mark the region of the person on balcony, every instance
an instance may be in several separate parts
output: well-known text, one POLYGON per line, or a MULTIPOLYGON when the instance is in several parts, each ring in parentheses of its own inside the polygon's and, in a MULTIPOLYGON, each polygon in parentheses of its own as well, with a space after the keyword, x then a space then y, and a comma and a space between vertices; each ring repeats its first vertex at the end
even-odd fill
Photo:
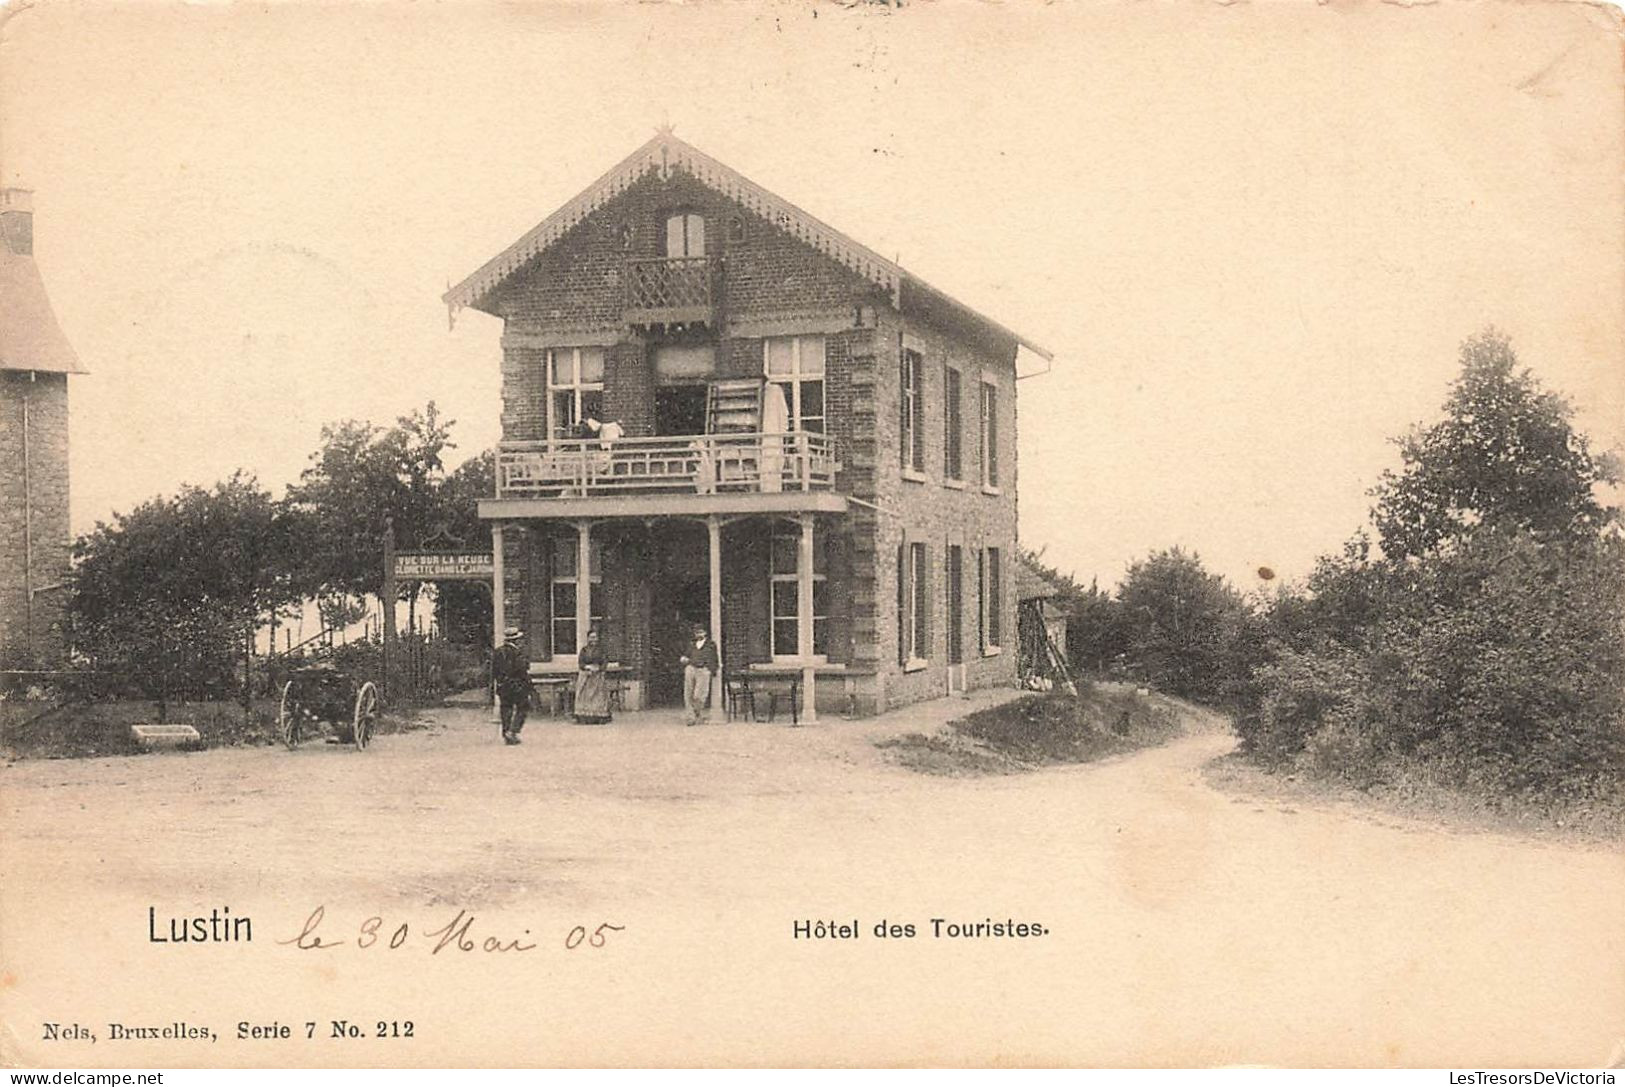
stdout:
POLYGON ((712 436, 704 436, 691 441, 688 446, 691 453, 690 470, 694 480, 696 494, 709 495, 716 493, 717 485, 716 457, 712 436))
POLYGON ((598 628, 589 629, 586 641, 578 652, 578 670, 574 693, 574 720, 582 724, 606 724, 613 718, 609 708, 609 690, 605 669, 607 663, 598 628))
POLYGON ((505 632, 504 643, 494 651, 491 664, 492 679, 499 708, 502 736, 505 743, 515 745, 520 743, 520 734, 527 718, 531 692, 528 661, 518 645, 523 633, 518 627, 508 627, 505 632))
POLYGON ((714 679, 720 667, 719 651, 704 624, 694 624, 692 642, 687 651, 679 660, 684 667, 684 704, 690 726, 701 724, 707 710, 714 679))

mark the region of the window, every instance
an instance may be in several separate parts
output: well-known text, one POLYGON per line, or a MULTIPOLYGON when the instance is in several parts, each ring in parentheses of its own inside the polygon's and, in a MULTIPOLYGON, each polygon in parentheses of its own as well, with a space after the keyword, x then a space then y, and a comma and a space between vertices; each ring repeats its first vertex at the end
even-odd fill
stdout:
POLYGON ((923 395, 923 358, 918 352, 905 348, 901 353, 901 428, 901 461, 904 472, 924 473, 923 395))
MULTIPOLYGON (((782 525, 775 528, 771 539, 769 564, 772 619, 772 653, 775 659, 799 657, 799 584, 800 530, 797 526, 782 525)), ((821 542, 815 535, 813 565, 813 655, 820 659, 827 658, 828 616, 827 578, 821 542)))
POLYGON ((958 370, 950 367, 945 370, 945 479, 957 481, 963 480, 962 447, 962 377, 958 370))
MULTIPOLYGON (((552 652, 555 657, 577 655, 580 640, 576 617, 576 606, 580 583, 577 558, 578 538, 573 535, 553 536, 551 592, 551 616, 552 652)), ((602 580, 601 544, 594 539, 590 543, 589 574, 589 621, 595 625, 602 622, 604 615, 602 580)))
POLYGON ((956 545, 949 545, 946 552, 946 595, 947 599, 946 646, 947 660, 950 665, 963 663, 963 547, 956 545))
POLYGON ((822 433, 825 429, 824 385, 826 344, 823 336, 767 338, 764 342, 764 370, 767 380, 782 390, 788 412, 790 431, 822 433))
POLYGON ((736 244, 745 242, 745 227, 744 220, 738 216, 731 216, 728 223, 728 242, 736 244))
POLYGON ((984 381, 981 386, 981 409, 980 450, 982 469, 982 485, 993 489, 999 486, 998 442, 998 405, 997 388, 994 384, 984 381))
POLYGON ((982 552, 978 575, 981 602, 980 615, 980 641, 984 653, 995 651, 1002 646, 1003 592, 1001 548, 986 548, 982 552))
POLYGON ((917 542, 909 544, 908 579, 909 612, 907 657, 909 661, 923 661, 929 658, 929 613, 928 556, 926 544, 917 542))
POLYGON ((665 255, 669 258, 705 256, 705 221, 702 215, 691 213, 677 213, 668 217, 666 225, 666 248, 665 255))
POLYGON ((605 358, 602 347, 582 347, 578 348, 553 348, 548 353, 548 433, 555 439, 577 437, 577 426, 588 417, 603 419, 603 401, 605 358))

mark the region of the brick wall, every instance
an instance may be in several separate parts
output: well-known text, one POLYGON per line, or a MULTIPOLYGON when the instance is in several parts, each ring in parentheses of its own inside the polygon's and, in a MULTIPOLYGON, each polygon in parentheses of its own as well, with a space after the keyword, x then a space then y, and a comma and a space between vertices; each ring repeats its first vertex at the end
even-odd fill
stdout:
POLYGON ((25 573, 25 523, 32 542, 32 585, 36 590, 60 583, 68 572, 70 551, 68 449, 68 380, 65 374, 38 374, 32 382, 28 373, 0 370, 0 662, 21 661, 31 655, 47 662, 60 656, 64 647, 61 608, 65 596, 60 588, 35 595, 30 639, 25 573), (25 518, 23 458, 25 397, 28 404, 28 428, 30 517, 25 518))
POLYGON ((875 443, 877 447, 877 503, 891 515, 878 518, 876 538, 876 596, 880 604, 877 642, 882 678, 880 697, 886 707, 937 696, 947 691, 948 611, 946 553, 952 543, 962 548, 962 644, 968 687, 1013 684, 1016 676, 1016 611, 1014 565, 1017 553, 1015 463, 1015 354, 945 333, 919 320, 885 311, 878 334, 875 443), (897 608, 899 547, 917 542, 926 544, 929 569, 928 651, 923 668, 907 671, 899 663, 897 608), (904 336, 923 358, 924 480, 904 479, 901 443, 901 357, 904 336), (984 655, 978 642, 979 609, 976 553, 991 546, 1001 550, 1003 651, 984 655), (980 425, 980 384, 986 378, 997 388, 999 488, 989 494, 981 484, 980 425), (946 371, 951 365, 961 373, 961 434, 963 486, 950 485, 945 472, 947 417, 945 397, 946 371))

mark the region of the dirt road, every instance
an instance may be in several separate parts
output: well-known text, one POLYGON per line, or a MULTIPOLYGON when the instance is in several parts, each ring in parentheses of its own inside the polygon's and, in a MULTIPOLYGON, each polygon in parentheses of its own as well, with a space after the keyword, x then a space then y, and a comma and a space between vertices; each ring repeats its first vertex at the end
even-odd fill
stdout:
POLYGON ((991 779, 930 779, 890 765, 872 739, 943 719, 939 709, 873 722, 683 728, 666 718, 587 728, 536 722, 520 748, 503 748, 482 712, 448 709, 430 731, 382 738, 366 753, 320 746, 13 765, 1 770, 3 854, 0 858, 0 1040, 7 1063, 81 1065, 516 1063, 938 1063, 1592 1065, 1618 1059, 1625 1032, 1625 857, 1616 851, 1466 834, 1224 795, 1204 784, 1199 768, 1233 742, 1215 730, 1110 763, 991 779), (170 921, 226 909, 252 921, 252 941, 157 943, 170 921), (934 937, 931 919, 958 924, 1015 921, 1043 927, 1044 936, 934 937), (179 1024, 217 1040, 112 1040, 110 1025, 179 1024), (796 939, 796 921, 857 924, 858 938, 796 939), (325 909, 314 935, 336 946, 301 950, 292 943, 317 905, 325 909), (238 1038, 238 1023, 289 1025, 292 1038, 238 1038), (80 1024, 98 1040, 43 1040, 47 1023, 80 1024), (874 935, 879 922, 915 925, 914 938, 874 935), (360 1025, 364 1037, 332 1037, 334 1019, 360 1025), (535 950, 481 951, 486 938, 535 950), (464 952, 453 920, 473 918, 464 952), (381 917, 372 947, 359 927, 381 917))

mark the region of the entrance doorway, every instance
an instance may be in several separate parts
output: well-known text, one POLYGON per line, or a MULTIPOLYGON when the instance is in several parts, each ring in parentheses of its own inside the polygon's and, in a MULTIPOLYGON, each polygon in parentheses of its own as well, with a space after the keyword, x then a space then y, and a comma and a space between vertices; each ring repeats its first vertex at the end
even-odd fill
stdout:
POLYGON ((709 585, 706 578, 661 577, 653 583, 651 597, 650 634, 650 655, 647 679, 648 700, 650 706, 679 706, 682 702, 682 667, 679 662, 691 645, 691 628, 696 623, 708 625, 709 607, 709 585))

